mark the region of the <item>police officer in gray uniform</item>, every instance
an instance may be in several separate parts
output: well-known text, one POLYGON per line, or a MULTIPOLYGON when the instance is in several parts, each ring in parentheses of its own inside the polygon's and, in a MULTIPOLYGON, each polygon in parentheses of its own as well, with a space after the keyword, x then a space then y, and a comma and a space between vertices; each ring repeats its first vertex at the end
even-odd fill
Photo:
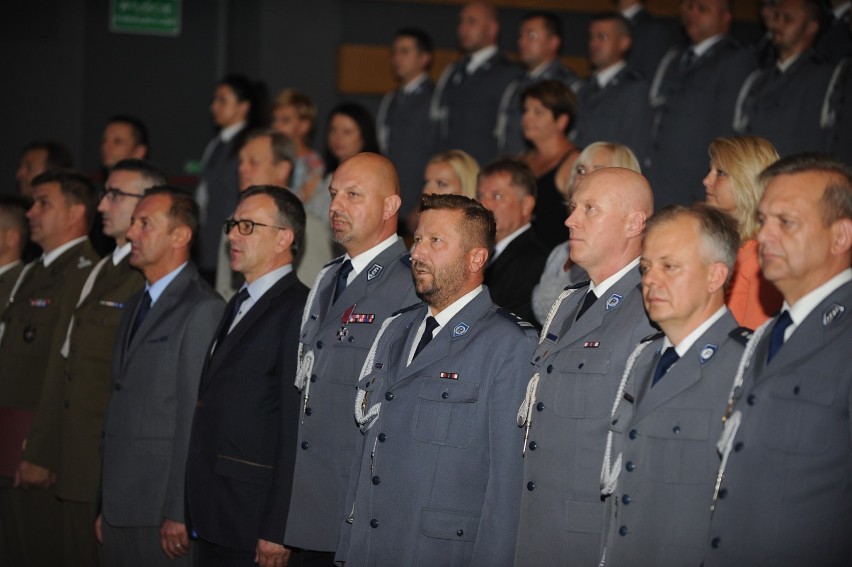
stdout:
POLYGON ((363 367, 354 413, 363 433, 350 478, 345 521, 336 559, 350 565, 511 565, 517 529, 521 477, 523 432, 512 417, 512 409, 522 400, 537 334, 532 326, 492 303, 487 287, 482 285, 484 269, 495 238, 494 216, 474 200, 454 195, 425 195, 412 253, 412 270, 418 295, 425 301, 387 321, 363 367))
POLYGON ((605 510, 600 493, 600 470, 610 419, 610 411, 627 357, 639 341, 653 331, 643 308, 637 268, 646 217, 651 216, 653 199, 650 186, 641 175, 623 168, 609 168, 596 171, 583 178, 571 201, 572 212, 565 224, 570 230, 571 259, 588 272, 591 281, 565 290, 556 301, 542 330, 542 341, 533 357, 533 376, 517 419, 527 427, 520 526, 515 559, 517 565, 538 566, 548 564, 594 565, 599 560, 605 510))
POLYGON ((847 166, 816 155, 801 155, 783 159, 760 174, 767 187, 758 208, 760 260, 763 275, 779 289, 785 299, 781 314, 757 329, 744 354, 745 370, 737 376, 732 413, 728 419, 719 446, 722 455, 721 480, 704 564, 710 567, 721 565, 849 565, 852 554, 852 447, 850 440, 852 405, 852 367, 849 356, 852 333, 852 170, 847 166))
POLYGON ((690 209, 669 206, 652 217, 647 226, 640 263, 644 304, 650 318, 664 331, 643 341, 631 355, 615 398, 601 477, 602 494, 608 497, 609 518, 604 556, 606 566, 664 566, 699 565, 703 556, 710 520, 710 507, 719 461, 716 445, 722 426, 722 417, 749 331, 739 326, 725 306, 725 285, 731 276, 739 242, 736 221, 724 212, 702 204, 690 209))
POLYGON ((335 240, 344 246, 348 253, 326 266, 318 276, 307 301, 301 331, 300 367, 296 382, 302 393, 296 464, 285 542, 286 547, 297 548, 296 559, 304 564, 331 565, 342 521, 348 474, 359 433, 352 417, 353 397, 359 370, 384 320, 394 311, 416 302, 407 251, 401 239, 396 236, 398 212, 400 204, 398 175, 390 161, 376 154, 361 153, 342 163, 336 171, 331 183, 330 221, 335 240))

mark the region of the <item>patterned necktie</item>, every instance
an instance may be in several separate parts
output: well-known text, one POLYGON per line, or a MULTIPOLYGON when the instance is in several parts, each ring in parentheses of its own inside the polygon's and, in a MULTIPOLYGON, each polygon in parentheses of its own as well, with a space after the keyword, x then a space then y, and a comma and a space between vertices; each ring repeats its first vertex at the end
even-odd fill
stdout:
POLYGON ((426 319, 425 328, 420 340, 415 350, 412 360, 418 356, 418 355, 432 339, 434 330, 440 325, 435 318, 429 315, 426 319))
POLYGON ((674 347, 667 347, 660 358, 653 377, 652 384, 652 388, 664 376, 672 365, 680 359, 674 347))
POLYGON ((784 344, 785 340, 785 331, 793 322, 788 310, 784 310, 773 325, 768 354, 767 363, 770 362, 784 344))
POLYGON ((333 302, 336 302, 339 297, 347 287, 348 283, 348 276, 354 269, 350 260, 346 259, 341 266, 337 274, 336 286, 333 298, 333 302))

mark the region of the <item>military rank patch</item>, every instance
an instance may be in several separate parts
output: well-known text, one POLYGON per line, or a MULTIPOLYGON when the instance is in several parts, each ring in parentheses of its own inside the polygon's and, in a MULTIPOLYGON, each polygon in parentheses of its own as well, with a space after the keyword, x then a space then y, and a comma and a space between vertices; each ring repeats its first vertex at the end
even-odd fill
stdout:
POLYGON ((439 378, 446 379, 457 380, 459 379, 459 375, 458 373, 446 372, 440 372, 439 376, 441 377, 439 378))
POLYGON ((546 339, 556 342, 558 339, 557 335, 548 332, 546 335, 546 339))
POLYGON ((52 300, 48 298, 34 298, 29 301, 31 307, 38 308, 46 308, 52 304, 52 300))
POLYGON ((613 294, 606 300, 606 310, 614 309, 614 308, 618 307, 623 299, 622 295, 617 294, 613 294))
POLYGON ((367 281, 371 281, 379 276, 380 272, 383 270, 383 266, 376 263, 369 268, 367 272, 367 281))
POLYGON ((715 353, 718 349, 718 345, 708 344, 710 343, 704 345, 704 346, 699 354, 699 360, 700 364, 706 363, 715 353))
POLYGON ((460 323, 454 327, 452 336, 455 337, 463 336, 470 328, 468 324, 464 322, 460 322, 460 323))
POLYGON ((831 324, 842 316, 845 311, 845 307, 834 302, 823 314, 822 321, 823 326, 827 326, 831 324))
POLYGON ((597 348, 601 345, 599 341, 587 341, 585 342, 584 343, 584 348, 597 348))

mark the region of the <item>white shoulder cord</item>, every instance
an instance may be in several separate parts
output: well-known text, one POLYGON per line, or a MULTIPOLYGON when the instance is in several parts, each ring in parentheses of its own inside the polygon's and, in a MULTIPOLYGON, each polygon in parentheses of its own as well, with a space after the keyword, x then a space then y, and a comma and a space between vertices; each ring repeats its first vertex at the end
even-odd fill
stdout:
MULTIPOLYGON (((535 372, 529 382, 527 388, 525 397, 518 411, 517 418, 517 422, 519 427, 525 426, 525 430, 524 445, 522 454, 525 454, 532 418, 532 409, 535 405, 536 401, 536 394, 538 383, 540 379, 540 372, 535 372)), ((553 319, 558 311, 563 301, 575 293, 579 288, 572 288, 563 291, 558 297, 551 307, 546 319, 539 337, 539 345, 542 344, 546 337, 553 319)))
POLYGON ((768 327, 775 320, 772 318, 763 323, 753 334, 745 348, 738 367, 737 373, 733 382, 726 411, 723 417, 723 430, 717 445, 717 449, 721 457, 721 461, 716 480, 711 507, 711 512, 714 510, 728 458, 733 446, 733 442, 742 420, 742 414, 740 410, 732 412, 735 392, 742 386, 745 372, 749 365, 757 345, 768 327))
MULTIPOLYGON (((2 313, 0 315, 4 314, 6 309, 14 302, 15 296, 23 282, 26 276, 37 263, 42 261, 41 259, 37 259, 24 266, 15 283, 8 299, 2 313)), ((2 340, 5 330, 5 322, 0 322, 0 344, 2 344, 2 340)))
POLYGON ((842 73, 845 68, 852 64, 852 59, 846 58, 837 65, 834 70, 827 88, 822 108, 820 126, 824 129, 828 129, 834 126, 836 122, 836 113, 832 108, 831 101, 834 91, 842 73))
MULTIPOLYGON (((310 383, 309 379, 312 369, 314 361, 314 355, 313 350, 309 350, 305 353, 305 344, 300 340, 298 347, 298 363, 295 381, 296 388, 300 391, 305 390, 305 404, 307 404, 310 383)), ((323 268, 317 276, 307 298, 301 321, 300 332, 304 332, 305 326, 309 318, 318 289, 321 282, 326 273, 336 264, 332 264, 323 268)))
POLYGON ((666 98, 660 95, 660 90, 662 86, 663 79, 669 66, 672 61, 678 54, 678 48, 671 48, 665 55, 658 66, 649 93, 649 102, 653 109, 665 103, 666 98))
MULTIPOLYGON (((82 304, 92 291, 96 278, 107 262, 112 260, 112 254, 101 259, 89 275, 82 289, 80 296, 74 310, 82 304)), ((75 321, 75 316, 72 314, 66 334, 64 342, 60 350, 62 357, 67 360, 70 353, 70 342, 72 331, 75 321)))
POLYGON ((495 129, 493 133, 497 140, 498 146, 501 151, 505 149, 507 141, 508 111, 510 104, 519 85, 520 80, 518 78, 508 85, 501 98, 499 105, 495 129))
MULTIPOLYGON (((614 463, 612 463, 612 453, 613 433, 610 428, 607 435, 606 445, 601 474, 601 495, 606 496, 612 494, 615 490, 622 463, 622 454, 620 451, 614 463)), ((611 417, 614 417, 621 403, 629 376, 638 357, 651 341, 639 343, 628 358, 623 375, 618 388, 611 412, 611 417)))
POLYGON ((735 131, 740 134, 744 133, 745 129, 748 125, 749 116, 745 114, 744 105, 747 98, 751 90, 753 84, 759 76, 761 70, 757 69, 750 74, 744 82, 738 94, 737 100, 735 104, 735 112, 732 126, 735 131))
MULTIPOLYGON (((367 394, 366 390, 359 388, 356 397, 354 411, 355 418, 359 426, 363 426, 370 420, 370 424, 365 429, 369 429, 376 417, 378 417, 380 410, 380 403, 375 404, 366 412, 367 394)), ((370 349, 359 376, 359 382, 363 379, 371 372, 375 359, 376 352, 380 341, 384 333, 390 323, 400 315, 394 315, 385 320, 370 349)))

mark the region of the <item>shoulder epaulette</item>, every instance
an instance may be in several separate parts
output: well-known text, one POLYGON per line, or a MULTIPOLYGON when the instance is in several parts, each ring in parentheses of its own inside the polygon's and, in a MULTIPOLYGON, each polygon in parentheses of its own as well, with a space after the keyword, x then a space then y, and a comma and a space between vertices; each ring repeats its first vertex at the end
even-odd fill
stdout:
POLYGON ((323 268, 325 268, 333 265, 342 262, 345 255, 343 255, 334 259, 323 266, 323 268))
POLYGON ((591 284, 590 280, 584 280, 586 281, 579 282, 572 284, 569 285, 564 288, 564 290, 579 289, 587 286, 591 284))
POLYGON ((752 329, 745 327, 737 327, 729 333, 729 337, 730 337, 741 344, 745 345, 751 338, 753 333, 752 329))
POLYGON ((653 341, 665 337, 664 333, 660 332, 656 332, 658 333, 653 333, 641 339, 640 343, 644 343, 653 341))
POLYGON ((416 303, 406 307, 402 308, 391 314, 392 317, 414 310, 426 304, 423 301, 416 303))
POLYGON ((525 330, 531 329, 535 330, 535 326, 508 310, 502 307, 496 308, 496 312, 511 321, 519 327, 525 330))

